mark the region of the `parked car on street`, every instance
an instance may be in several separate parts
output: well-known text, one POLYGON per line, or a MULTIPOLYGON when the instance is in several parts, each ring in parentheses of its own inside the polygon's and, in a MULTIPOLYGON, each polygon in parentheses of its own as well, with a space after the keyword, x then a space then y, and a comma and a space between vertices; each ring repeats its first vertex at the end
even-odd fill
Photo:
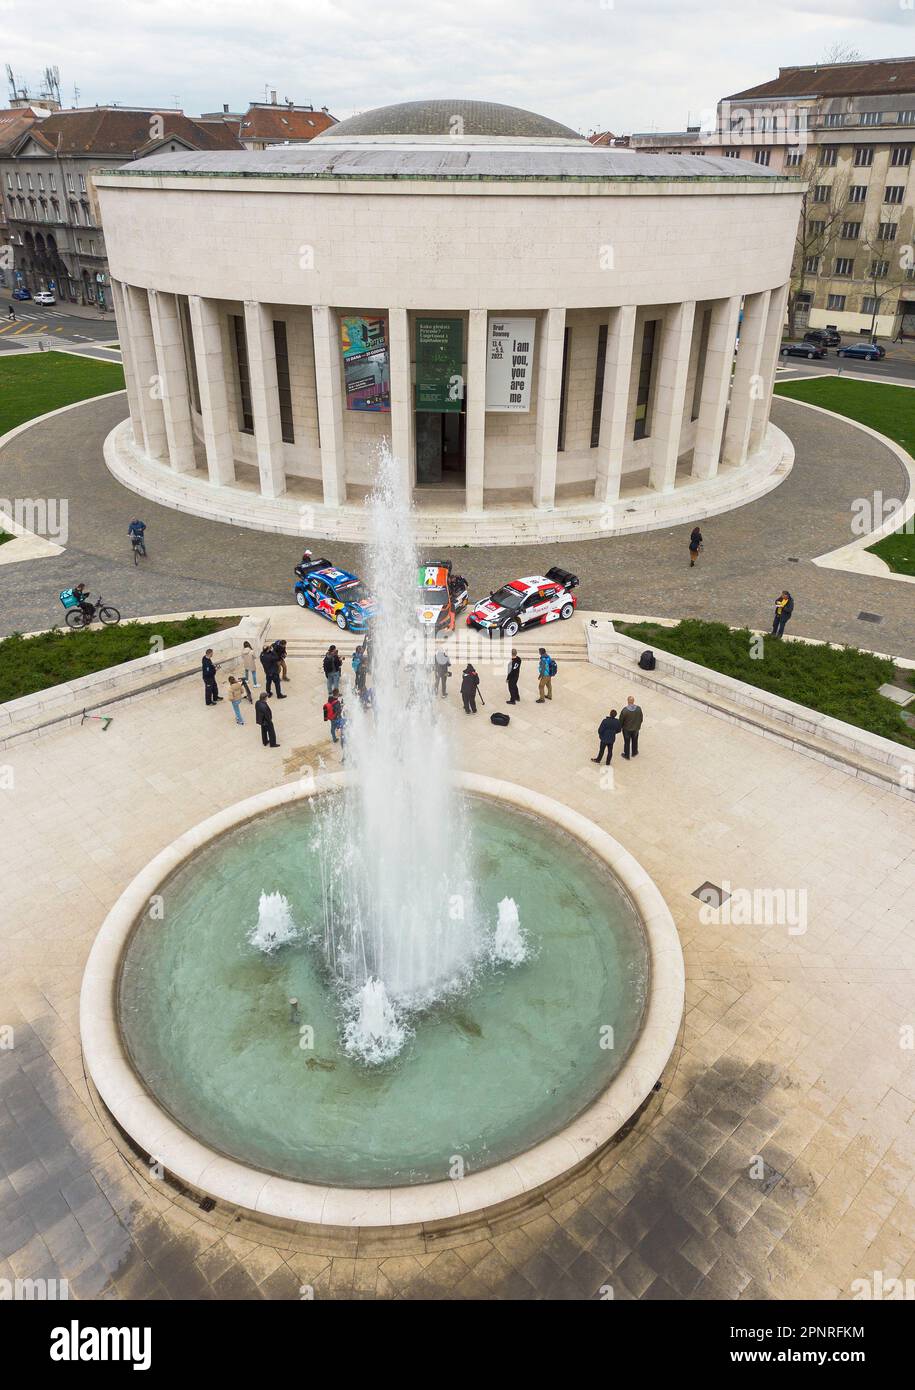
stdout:
POLYGON ((807 341, 791 343, 783 343, 780 350, 781 357, 796 356, 811 359, 824 359, 827 355, 825 347, 807 341))
POLYGON ((880 360, 886 356, 886 351, 882 346, 872 343, 857 343, 838 349, 837 356, 845 358, 852 358, 862 360, 880 360))
POLYGON ((804 336, 804 341, 820 345, 826 347, 838 346, 842 341, 841 336, 835 329, 827 328, 819 328, 808 331, 804 336))
POLYGON ((31 293, 26 287, 18 287, 12 291, 12 299, 20 301, 26 301, 32 298, 31 293))
POLYGON ((51 291, 43 291, 38 293, 34 297, 34 304, 46 306, 56 304, 56 297, 51 291))

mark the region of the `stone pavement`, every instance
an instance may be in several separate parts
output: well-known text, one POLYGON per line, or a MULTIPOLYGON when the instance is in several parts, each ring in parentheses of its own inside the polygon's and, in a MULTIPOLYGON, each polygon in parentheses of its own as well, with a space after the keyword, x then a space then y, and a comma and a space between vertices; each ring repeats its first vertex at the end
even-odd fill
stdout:
MULTIPOLYGON (((455 738, 458 766, 528 784, 583 812, 620 839, 651 872, 677 920, 687 964, 687 1007, 681 1038, 658 1093, 629 1132, 594 1164, 528 1208, 447 1234, 282 1232, 220 1206, 208 1214, 164 1183, 148 1183, 99 1113, 82 1071, 77 1012, 81 973, 94 933, 125 884, 164 844, 215 810, 337 755, 321 721, 322 675, 316 658, 291 661, 290 698, 276 709, 281 750, 263 750, 253 723, 237 729, 229 706, 206 708, 195 676, 143 701, 119 707, 107 733, 92 723, 5 752, 14 780, 3 797, 0 1022, 15 1027, 15 1047, 0 1054, 0 1278, 68 1278, 73 1298, 299 1298, 305 1285, 319 1298, 569 1299, 598 1298, 702 1299, 847 1297, 855 1277, 915 1277, 915 1067, 902 1030, 915 1018, 915 825, 908 802, 634 683, 647 714, 640 758, 614 762, 612 786, 590 762, 598 719, 629 692, 583 661, 562 662, 552 705, 535 706, 533 666, 522 672, 522 702, 504 731, 461 714, 455 689, 441 712, 455 738), (693 890, 707 880, 739 889, 806 891, 806 932, 792 933, 790 918, 702 922, 693 890)), ((326 635, 331 628, 312 615, 295 613, 296 634, 326 635)), ((483 694, 494 702, 503 673, 481 667, 483 694)))
MULTIPOLYGON (((556 563, 581 575, 580 602, 587 608, 680 618, 694 616, 768 629, 775 596, 787 586, 797 601, 791 632, 915 657, 910 587, 883 578, 819 569, 811 559, 851 541, 852 502, 880 490, 885 498, 899 497, 907 485, 900 464, 885 446, 842 421, 828 418, 776 397, 773 417, 795 442, 798 459, 788 480, 763 498, 702 524, 707 543, 700 568, 690 571, 686 562, 689 525, 609 540, 508 548, 458 548, 451 556, 477 596, 513 576, 540 572, 556 563), (858 619, 861 611, 879 614, 879 625, 858 619)), ((105 435, 127 413, 124 396, 87 403, 20 434, 0 453, 0 496, 69 498, 70 534, 65 555, 6 567, 0 573, 0 634, 46 628, 60 622, 59 590, 81 579, 126 615, 291 601, 292 566, 301 554, 295 538, 233 528, 159 507, 128 492, 107 473, 101 452, 105 435), (149 523, 149 561, 135 570, 126 536, 127 521, 138 513, 149 523)), ((355 546, 334 544, 330 559, 358 570, 363 557, 355 546)))

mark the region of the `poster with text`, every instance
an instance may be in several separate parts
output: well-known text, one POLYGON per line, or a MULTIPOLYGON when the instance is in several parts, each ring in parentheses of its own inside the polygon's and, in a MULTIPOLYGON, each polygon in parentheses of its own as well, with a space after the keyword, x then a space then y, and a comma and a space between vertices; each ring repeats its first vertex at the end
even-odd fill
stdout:
POLYGON ((341 319, 341 337, 347 410, 390 412, 390 372, 386 321, 383 317, 369 318, 352 316, 341 319))
POLYGON ((422 317, 415 321, 415 350, 416 372, 415 405, 417 411, 442 412, 460 412, 463 408, 464 392, 463 369, 463 324, 461 319, 422 317))
POLYGON ((500 318, 490 317, 488 327, 486 383, 486 411, 529 411, 535 331, 535 319, 530 317, 514 317, 500 318))

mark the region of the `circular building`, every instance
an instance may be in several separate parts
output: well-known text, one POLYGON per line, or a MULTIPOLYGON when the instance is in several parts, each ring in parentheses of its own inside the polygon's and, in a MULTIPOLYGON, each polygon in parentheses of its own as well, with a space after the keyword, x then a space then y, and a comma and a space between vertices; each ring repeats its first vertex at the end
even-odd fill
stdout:
POLYGON ((495 103, 456 100, 403 103, 341 121, 308 144, 252 152, 162 153, 97 176, 131 413, 107 442, 108 465, 129 487, 160 502, 238 524, 307 535, 362 539, 378 449, 385 442, 401 464, 416 505, 420 539, 506 543, 643 530, 724 510, 775 486, 790 465, 790 445, 768 420, 802 185, 746 159, 649 154, 593 146, 556 120, 495 103))

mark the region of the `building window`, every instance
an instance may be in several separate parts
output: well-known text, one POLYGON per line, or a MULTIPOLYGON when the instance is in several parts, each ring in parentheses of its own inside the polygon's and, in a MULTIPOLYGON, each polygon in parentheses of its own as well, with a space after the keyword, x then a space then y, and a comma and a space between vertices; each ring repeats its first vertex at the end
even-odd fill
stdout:
POLYGON ((70 216, 70 220, 74 225, 78 225, 78 209, 76 203, 71 201, 69 204, 70 216))
POLYGON ((849 190, 849 202, 854 204, 859 203, 865 203, 868 189, 867 185, 853 185, 849 190))
POLYGON ((897 115, 897 123, 901 125, 911 125, 915 124, 915 110, 909 110, 905 111, 900 111, 897 115))
POLYGON ((834 276, 851 276, 853 272, 853 258, 842 257, 835 259, 834 276))
POLYGON ((893 146, 891 154, 891 165, 894 167, 908 167, 911 162, 911 146, 893 146))
POLYGON ((84 254, 84 244, 81 238, 77 238, 77 249, 80 254, 84 254))
POLYGON ((865 314, 873 314, 877 311, 877 307, 879 302, 877 298, 869 296, 864 296, 862 300, 861 312, 865 314))
POLYGON ((724 150, 724 157, 740 158, 741 154, 740 150, 731 148, 724 150))
POLYGON ((38 180, 38 187, 40 192, 44 192, 44 180, 43 176, 40 172, 37 176, 38 180))
POLYGON ((52 193, 57 191, 56 182, 56 178, 54 173, 49 173, 49 180, 50 190, 52 193))
POLYGON ((17 171, 16 176, 16 185, 17 189, 21 191, 22 189, 21 175, 17 171))
POLYGON ((633 439, 638 440, 648 437, 650 433, 650 416, 649 412, 655 347, 659 320, 649 320, 644 324, 639 366, 633 439))
POLYGON ((55 198, 51 198, 51 204, 53 211, 53 220, 58 223, 61 220, 60 215, 60 208, 58 200, 55 198))
POLYGON ((603 392, 606 363, 606 352, 608 336, 608 325, 600 325, 598 330, 597 351, 592 409, 590 448, 596 448, 599 444, 603 392))
POLYGON ((785 167, 796 167, 800 165, 802 161, 802 152, 799 148, 795 149, 792 148, 787 151, 785 162, 785 167))
POLYGON ((696 371, 690 417, 691 421, 697 420, 700 415, 702 391, 704 379, 712 310, 707 308, 704 313, 701 328, 696 363, 696 371))
POLYGON ((889 261, 876 261, 871 264, 869 278, 874 279, 887 278, 889 267, 889 261))
POLYGON ((281 436, 284 442, 295 443, 286 325, 285 321, 274 320, 273 329, 281 426, 281 436))
POLYGON ((771 151, 767 149, 757 150, 755 154, 755 162, 760 165, 767 166, 770 164, 771 151))
POLYGON ((86 192, 86 183, 84 174, 79 174, 79 183, 80 191, 84 193, 86 192))
POLYGON ((863 111, 861 115, 860 123, 864 126, 878 126, 881 122, 881 113, 878 111, 863 111))
POLYGON ((883 222, 879 224, 878 233, 878 238, 883 242, 895 240, 897 228, 897 224, 889 222, 883 222))
POLYGON ((817 185, 813 191, 813 202, 819 204, 824 204, 829 202, 831 189, 829 185, 817 185))
POLYGON ((860 233, 861 223, 848 221, 842 224, 841 235, 841 239, 858 239, 860 233))
POLYGON ((905 185, 889 185, 885 188, 883 200, 885 203, 897 205, 902 204, 905 190, 905 185))
POLYGON ((825 224, 822 220, 814 220, 812 219, 808 221, 808 235, 812 237, 818 237, 824 234, 825 224))
POLYGON ((74 188, 73 175, 69 172, 66 177, 67 181, 67 187, 70 192, 74 192, 74 188))
POLYGON ((872 167, 874 150, 869 146, 860 147, 854 149, 853 163, 855 167, 872 167))
POLYGON ((844 125, 845 121, 845 117, 844 113, 827 113, 825 117, 824 123, 826 127, 840 127, 844 125))
POLYGON ((564 331, 563 351, 560 386, 559 419, 558 423, 557 446, 558 451, 563 451, 565 447, 565 437, 567 410, 568 375, 569 365, 570 343, 571 331, 567 326, 564 331))
POLYGON ((820 256, 809 256, 805 259, 804 266, 805 273, 816 275, 819 273, 820 256))
POLYGON ((253 435, 254 431, 253 411, 250 384, 250 377, 244 317, 237 315, 232 315, 234 335, 235 357, 240 408, 240 431, 253 435))
POLYGON ((7 189, 11 192, 13 187, 11 174, 8 171, 6 174, 6 181, 7 189))
POLYGON ((844 311, 846 302, 846 295, 829 294, 827 298, 827 311, 844 311))
POLYGON ((822 166, 831 167, 837 165, 838 152, 835 147, 821 147, 819 161, 822 166))

